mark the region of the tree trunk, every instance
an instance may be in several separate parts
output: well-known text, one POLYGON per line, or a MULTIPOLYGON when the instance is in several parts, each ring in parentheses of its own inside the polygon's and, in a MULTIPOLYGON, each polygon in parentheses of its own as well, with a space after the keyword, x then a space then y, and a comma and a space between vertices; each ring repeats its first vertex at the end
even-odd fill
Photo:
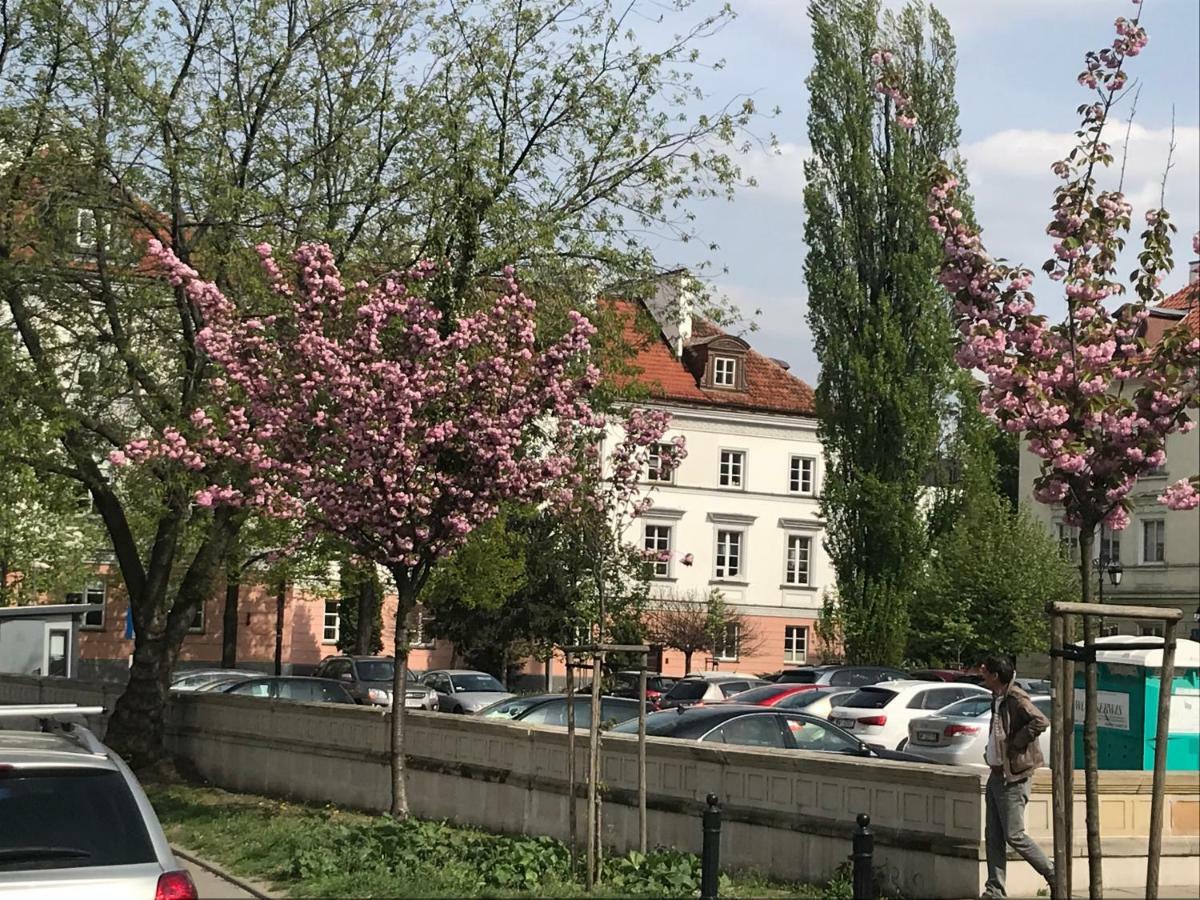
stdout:
POLYGON ((373 640, 374 626, 378 608, 379 599, 375 589, 376 583, 374 577, 366 577, 359 586, 356 621, 355 652, 359 655, 371 655, 374 651, 373 640))
POLYGON ((239 615, 240 581, 240 572, 231 566, 227 578, 222 621, 222 645, 221 668, 236 668, 239 615))
MULTIPOLYGON (((1102 855, 1100 824, 1098 758, 1098 698, 1097 665, 1090 657, 1085 663, 1085 704, 1083 737, 1084 752, 1087 844, 1089 863, 1089 898, 1099 900, 1103 896, 1102 855)), ((1080 529, 1080 566, 1083 602, 1090 603, 1092 599, 1092 552, 1095 530, 1095 524, 1085 523, 1080 529)), ((1083 616, 1085 647, 1091 648, 1097 636, 1099 622, 1094 616, 1083 616)))
POLYGON ((128 765, 135 770, 143 770, 157 763, 164 754, 165 710, 168 697, 171 667, 164 616, 153 628, 139 627, 135 629, 133 658, 126 687, 118 699, 108 724, 105 740, 117 748, 128 765))
POLYGON ((404 747, 405 693, 407 680, 409 647, 407 622, 408 616, 415 607, 416 590, 407 572, 400 569, 392 572, 396 584, 398 597, 395 622, 394 655, 395 662, 392 691, 390 746, 390 768, 392 793, 390 813, 394 818, 401 819, 407 818, 409 814, 406 788, 404 747))
POLYGON ((282 675, 282 661, 286 583, 281 581, 278 587, 276 597, 275 638, 274 665, 274 674, 278 676, 282 675))
POLYGON ((693 650, 684 650, 685 658, 685 675, 690 674, 692 670, 691 666, 693 654, 693 650))

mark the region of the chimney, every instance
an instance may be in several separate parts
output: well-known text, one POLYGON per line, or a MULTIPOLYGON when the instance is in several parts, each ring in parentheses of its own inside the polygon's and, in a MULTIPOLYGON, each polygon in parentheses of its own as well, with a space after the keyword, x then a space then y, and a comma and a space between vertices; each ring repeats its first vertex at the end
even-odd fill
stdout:
POLYGON ((692 334, 692 318, 695 292, 693 284, 694 279, 684 270, 667 273, 658 281, 653 295, 647 299, 646 305, 677 359, 682 359, 684 349, 692 334))
POLYGON ((1194 259, 1189 264, 1189 275, 1188 284, 1191 285, 1200 282, 1200 259, 1194 259))

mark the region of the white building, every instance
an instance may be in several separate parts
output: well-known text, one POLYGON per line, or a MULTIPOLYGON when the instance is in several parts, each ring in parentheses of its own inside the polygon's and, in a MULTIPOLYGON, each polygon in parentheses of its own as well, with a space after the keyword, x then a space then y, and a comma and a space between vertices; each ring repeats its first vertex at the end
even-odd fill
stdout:
MULTIPOLYGON (((1200 638, 1200 510, 1171 511, 1156 500, 1166 487, 1177 480, 1194 475, 1200 467, 1200 427, 1187 434, 1171 434, 1166 445, 1167 460, 1162 468, 1138 480, 1130 498, 1134 504, 1129 527, 1116 533, 1104 527, 1094 543, 1094 555, 1119 562, 1122 572, 1119 588, 1105 578, 1104 595, 1105 602, 1182 608, 1183 618, 1177 636, 1200 638)), ((1144 328, 1147 340, 1154 342, 1169 328, 1184 327, 1200 335, 1200 278, 1193 262, 1188 285, 1153 308, 1144 328)), ((1060 540, 1071 559, 1078 562, 1078 530, 1063 521, 1063 509, 1033 501, 1033 481, 1040 473, 1040 460, 1026 450, 1020 456, 1020 496, 1034 515, 1060 540)), ((1103 624, 1104 634, 1161 634, 1161 623, 1110 619, 1103 624)))
MULTIPOLYGON (((741 653, 739 636, 732 634, 711 658, 694 657, 691 667, 760 672, 817 660, 814 625, 825 589, 833 587, 833 573, 823 545, 823 524, 817 512, 824 468, 811 387, 788 372, 786 363, 758 354, 744 341, 693 315, 687 296, 665 281, 656 296, 646 303, 620 302, 627 340, 634 348, 634 379, 648 395, 639 405, 667 410, 673 417, 665 441, 681 434, 687 441, 687 456, 676 471, 660 481, 652 461, 647 478, 654 483, 653 508, 632 523, 627 539, 652 551, 670 551, 670 561, 657 563, 652 597, 705 597, 714 587, 743 614, 754 635, 744 642, 754 650, 741 653)), ((682 673, 684 654, 664 647, 661 662, 664 673, 682 673)))

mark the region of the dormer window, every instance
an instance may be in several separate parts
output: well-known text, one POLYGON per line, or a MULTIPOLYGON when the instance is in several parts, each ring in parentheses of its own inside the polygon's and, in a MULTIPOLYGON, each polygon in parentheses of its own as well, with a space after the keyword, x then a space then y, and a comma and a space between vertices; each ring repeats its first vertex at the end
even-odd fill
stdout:
POLYGON ((737 386, 737 361, 735 357, 715 356, 713 360, 713 384, 716 386, 733 388, 737 386))

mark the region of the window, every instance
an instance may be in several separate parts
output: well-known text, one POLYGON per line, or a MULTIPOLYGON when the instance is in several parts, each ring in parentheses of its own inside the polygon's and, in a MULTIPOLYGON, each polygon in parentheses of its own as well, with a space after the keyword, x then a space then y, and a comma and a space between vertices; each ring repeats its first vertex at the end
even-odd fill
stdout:
POLYGON ((49 676, 68 677, 70 673, 69 647, 70 635, 69 629, 57 628, 51 628, 47 626, 43 673, 49 676))
POLYGON ((784 721, 797 748, 803 750, 810 750, 828 752, 857 753, 860 747, 857 741, 847 735, 834 731, 830 726, 817 722, 788 716, 784 721))
POLYGON ((90 630, 96 630, 104 628, 104 618, 106 595, 106 584, 101 581, 87 583, 84 591, 67 593, 64 601, 69 604, 87 603, 96 607, 84 614, 81 627, 90 630))
POLYGON ((1142 521, 1142 562, 1149 564, 1160 564, 1165 562, 1164 546, 1165 534, 1165 520, 1158 519, 1142 521))
POLYGON ((670 563, 669 554, 671 547, 671 527, 664 525, 654 525, 646 524, 644 532, 644 547, 653 566, 653 577, 665 578, 670 576, 670 563))
POLYGON ((809 584, 809 570, 811 543, 811 537, 790 534, 787 538, 787 547, 785 577, 785 584, 804 586, 809 584))
POLYGON ((1148 636, 1163 637, 1164 633, 1164 628, 1162 622, 1140 622, 1138 625, 1138 632, 1140 636, 1148 636))
POLYGON ((1099 558, 1106 562, 1115 562, 1120 560, 1120 533, 1102 524, 1099 535, 1099 558))
POLYGON ((806 664, 807 650, 807 627, 803 626, 789 625, 785 627, 784 654, 784 662, 806 664))
POLYGON ((739 717, 714 730, 702 739, 707 742, 716 742, 744 746, 771 748, 781 748, 785 746, 777 717, 773 714, 758 714, 739 717))
POLYGON ((714 574, 717 579, 732 579, 740 576, 742 569, 742 545, 743 535, 742 531, 726 530, 718 530, 717 535, 717 543, 714 574))
POLYGON ((1100 637, 1108 637, 1120 635, 1120 630, 1118 624, 1110 624, 1106 622, 1100 626, 1100 637))
POLYGON ((726 450, 720 450, 719 485, 725 487, 743 487, 743 477, 745 457, 744 451, 726 450))
POLYGON ((189 632, 196 633, 203 633, 205 628, 205 609, 202 601, 195 611, 191 622, 189 626, 189 632))
POLYGON ((813 495, 814 489, 815 459, 807 457, 791 456, 789 471, 789 492, 805 495, 813 495))
POLYGON ((740 628, 739 624, 735 622, 726 623, 725 629, 713 649, 714 658, 718 660, 732 661, 739 659, 740 628))
POLYGON ((737 359, 730 357, 716 356, 713 360, 713 385, 723 387, 735 387, 737 383, 736 378, 737 359))
POLYGON ((322 642, 328 644, 336 644, 340 636, 340 629, 339 600, 326 600, 324 604, 323 625, 322 642))
POLYGON ((670 445, 662 443, 655 443, 650 448, 648 457, 647 480, 651 482, 669 483, 673 481, 674 473, 673 469, 664 468, 663 464, 664 458, 669 458, 670 445))
POLYGON ((410 616, 408 621, 410 646, 415 647, 433 647, 434 639, 430 633, 430 626, 433 620, 431 616, 421 608, 417 608, 410 616))
POLYGON ((1059 544, 1064 555, 1069 561, 1077 562, 1079 542, 1078 537, 1078 528, 1063 522, 1057 522, 1056 527, 1059 544))

